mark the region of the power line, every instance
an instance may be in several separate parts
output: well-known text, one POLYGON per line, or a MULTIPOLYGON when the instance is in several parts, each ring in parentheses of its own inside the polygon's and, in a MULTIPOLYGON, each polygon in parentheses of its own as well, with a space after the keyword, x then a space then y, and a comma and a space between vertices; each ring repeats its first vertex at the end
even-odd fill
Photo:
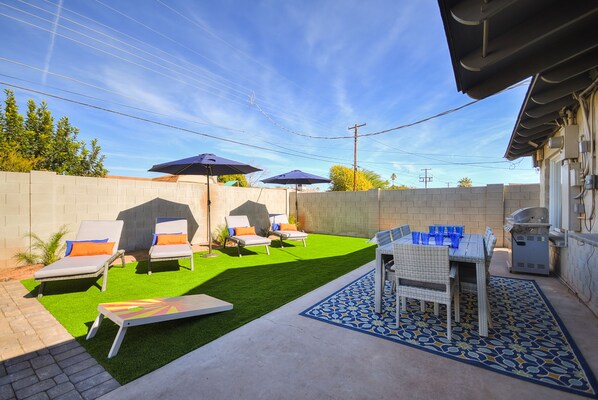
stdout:
POLYGON ((448 164, 451 165, 467 165, 481 168, 502 169, 499 167, 495 167, 479 165, 485 163, 509 163, 513 168, 505 168, 511 170, 519 163, 508 161, 484 162, 452 162, 444 160, 426 156, 416 153, 401 150, 395 147, 382 142, 380 142, 374 139, 369 139, 388 147, 396 150, 402 153, 440 162, 444 165, 448 164))
POLYGON ((94 109, 122 116, 141 121, 160 126, 185 132, 213 139, 248 147, 262 150, 279 154, 284 154, 296 157, 310 159, 319 161, 330 162, 327 160, 323 160, 319 158, 298 154, 286 152, 276 151, 266 147, 246 143, 205 133, 177 126, 122 112, 72 99, 25 87, 2 81, 0 81, 0 84, 10 87, 54 98, 94 109))
MULTIPOLYGON (((98 34, 119 42, 158 59, 171 65, 171 67, 166 67, 146 58, 142 57, 120 48, 106 43, 79 31, 67 27, 63 25, 58 25, 63 28, 81 36, 94 40, 135 57, 155 65, 161 68, 170 68, 167 70, 183 75, 178 71, 172 71, 172 66, 183 69, 199 77, 197 72, 133 45, 113 36, 104 33, 63 16, 61 18, 98 34)), ((200 76, 235 92, 239 93, 239 95, 226 94, 241 99, 251 90, 242 85, 206 69, 201 69, 202 74, 208 73, 216 78, 200 76), (220 80, 226 81, 247 91, 243 92, 229 85, 223 84, 220 80)), ((130 38, 136 41, 159 51, 171 57, 180 60, 177 56, 162 50, 146 42, 142 41, 74 11, 64 7, 63 10, 65 10, 130 38)), ((93 46, 88 45, 71 38, 63 35, 58 35, 76 42, 143 68, 186 84, 187 82, 123 58, 93 46)), ((164 37, 169 39, 191 51, 203 57, 201 54, 179 42, 164 35, 152 28, 118 10, 98 1, 102 5, 118 13, 152 31, 164 37)), ((266 108, 273 110, 279 109, 281 113, 305 120, 306 118, 300 114, 284 111, 279 107, 268 102, 266 108)), ((47 22, 51 21, 30 13, 19 8, 13 7, 4 3, 0 3, 8 7, 47 22)), ((22 0, 17 1, 52 15, 57 15, 57 14, 26 2, 22 0)), ((2 14, 8 17, 42 30, 46 30, 38 25, 2 14)), ((222 89, 203 82, 197 79, 191 78, 193 80, 210 88, 217 90, 222 90, 222 89)), ((219 95, 199 86, 194 86, 210 94, 219 95)), ((196 68, 199 67, 182 59, 182 61, 196 68)), ((42 0, 55 6, 56 4, 48 0, 42 0)), ((225 66, 215 63, 219 67, 227 69, 225 66)), ((226 100, 240 104, 239 102, 224 98, 226 100)), ((307 119, 315 120, 312 117, 307 119)))
MULTIPOLYGON (((205 86, 194 85, 185 80, 179 78, 169 74, 128 59, 109 51, 104 50, 98 47, 81 41, 57 32, 52 31, 34 23, 17 18, 0 12, 1 15, 36 28, 53 34, 111 56, 125 62, 184 84, 192 86, 209 94, 216 95, 215 93, 211 92, 207 88, 213 89, 222 91, 221 89, 208 83, 203 82, 195 78, 187 76, 185 77, 205 86)), ((165 66, 121 48, 92 37, 86 34, 74 30, 63 25, 57 24, 62 28, 122 52, 138 59, 149 63, 161 68, 168 69, 165 66)), ((216 94, 221 96, 223 94, 240 100, 244 98, 245 93, 235 90, 241 94, 237 94, 223 92, 216 94)), ((0 2, 3 5, 47 22, 53 22, 46 19, 0 2)), ((231 99, 225 99, 229 101, 241 104, 239 101, 235 101, 231 99)), ((178 71, 172 71, 174 72, 180 75, 178 71)))
MULTIPOLYGON (((359 135, 359 137, 369 137, 407 128, 427 122, 433 119, 441 117, 455 112, 470 106, 485 99, 479 99, 466 103, 462 105, 419 120, 392 128, 376 132, 368 133, 359 135)), ((348 139, 355 137, 344 135, 339 136, 323 136, 304 134, 288 128, 284 127, 275 121, 271 116, 264 112, 262 108, 252 98, 251 104, 256 106, 257 109, 270 121, 280 128, 295 135, 309 138, 329 140, 348 139)), ((505 92, 529 83, 529 80, 511 86, 496 94, 505 92)))
MULTIPOLYGON (((40 86, 43 86, 52 89, 71 94, 95 100, 101 101, 107 103, 111 103, 123 107, 152 114, 169 118, 176 118, 170 115, 154 111, 132 106, 104 99, 97 97, 84 94, 73 91, 68 90, 55 87, 48 85, 44 84, 40 86)), ((177 119, 188 122, 196 124, 218 128, 237 132, 244 133, 245 131, 240 129, 234 128, 192 120, 176 117, 177 119)), ((0 75, 5 77, 24 82, 35 85, 38 85, 38 83, 28 80, 5 74, 0 73, 0 75)))

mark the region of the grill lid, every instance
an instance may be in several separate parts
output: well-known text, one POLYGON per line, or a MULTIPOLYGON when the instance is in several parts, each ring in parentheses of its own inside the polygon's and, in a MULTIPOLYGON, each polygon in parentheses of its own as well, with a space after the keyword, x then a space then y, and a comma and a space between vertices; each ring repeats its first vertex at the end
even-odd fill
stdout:
POLYGON ((527 208, 522 208, 515 211, 510 216, 506 218, 507 222, 512 225, 529 224, 548 224, 548 212, 547 208, 543 207, 525 207, 527 208))

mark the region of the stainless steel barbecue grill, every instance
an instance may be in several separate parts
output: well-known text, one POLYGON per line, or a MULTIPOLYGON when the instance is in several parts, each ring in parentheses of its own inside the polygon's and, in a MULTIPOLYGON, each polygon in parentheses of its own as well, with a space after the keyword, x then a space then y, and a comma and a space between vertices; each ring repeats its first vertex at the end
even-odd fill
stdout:
POLYGON ((516 272, 549 275, 549 236, 548 209, 541 207, 529 207, 517 210, 507 217, 504 227, 505 231, 511 234, 510 238, 512 251, 510 270, 516 272))

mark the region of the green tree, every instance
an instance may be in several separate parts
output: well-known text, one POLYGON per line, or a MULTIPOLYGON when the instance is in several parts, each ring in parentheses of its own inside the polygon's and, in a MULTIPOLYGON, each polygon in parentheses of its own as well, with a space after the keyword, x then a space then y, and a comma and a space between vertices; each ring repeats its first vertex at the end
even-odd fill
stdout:
POLYGON ((381 176, 375 172, 370 170, 365 170, 364 168, 363 173, 365 176, 370 182, 373 188, 386 189, 390 186, 388 180, 383 180, 381 176))
POLYGON ((414 189, 414 187, 410 187, 406 185, 402 184, 400 185, 394 185, 390 186, 389 190, 403 190, 414 189))
POLYGON ((7 142, 11 143, 14 145, 20 145, 23 140, 24 132, 25 130, 23 122, 23 117, 19 112, 15 97, 13 92, 7 89, 5 91, 6 95, 4 112, 1 124, 3 128, 3 139, 7 142))
POLYGON ((35 169, 47 170, 67 175, 94 176, 104 176, 108 173, 103 164, 105 156, 101 155, 101 148, 95 138, 91 142, 91 148, 87 149, 86 142, 78 140, 79 129, 71 125, 67 117, 62 117, 55 126, 53 116, 43 100, 38 107, 33 100, 28 100, 26 118, 19 114, 15 97, 12 91, 5 89, 6 97, 4 111, 0 110, 0 170, 26 172, 35 169))
MULTIPOLYGON (((336 165, 330 168, 329 176, 332 181, 331 191, 353 191, 353 170, 344 166, 336 165)), ((357 190, 368 190, 372 188, 372 184, 367 177, 362 171, 357 171, 357 190)))
POLYGON ((458 181, 458 187, 472 187, 472 180, 466 176, 458 181))
POLYGON ((218 182, 225 183, 231 181, 237 181, 237 185, 241 187, 249 187, 249 184, 244 174, 237 174, 233 175, 226 175, 218 176, 218 182))

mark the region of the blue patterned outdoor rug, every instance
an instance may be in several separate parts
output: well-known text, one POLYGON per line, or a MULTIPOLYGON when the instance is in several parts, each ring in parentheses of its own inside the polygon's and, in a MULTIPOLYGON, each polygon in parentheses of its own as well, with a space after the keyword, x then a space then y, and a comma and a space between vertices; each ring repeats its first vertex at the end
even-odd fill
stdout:
POLYGON ((489 289, 493 325, 487 338, 478 336, 477 300, 475 295, 466 293, 461 294, 461 322, 453 325, 453 342, 446 339, 446 311, 443 305, 437 318, 434 314, 431 302, 423 314, 419 309, 419 302, 411 301, 408 306, 408 312, 402 314, 400 330, 396 329, 395 312, 395 300, 388 285, 383 301, 383 309, 381 314, 374 313, 374 271, 371 271, 330 296, 304 311, 301 315, 403 344, 520 379, 596 399, 598 386, 595 377, 556 313, 535 282, 530 280, 496 277, 491 278, 489 289))

